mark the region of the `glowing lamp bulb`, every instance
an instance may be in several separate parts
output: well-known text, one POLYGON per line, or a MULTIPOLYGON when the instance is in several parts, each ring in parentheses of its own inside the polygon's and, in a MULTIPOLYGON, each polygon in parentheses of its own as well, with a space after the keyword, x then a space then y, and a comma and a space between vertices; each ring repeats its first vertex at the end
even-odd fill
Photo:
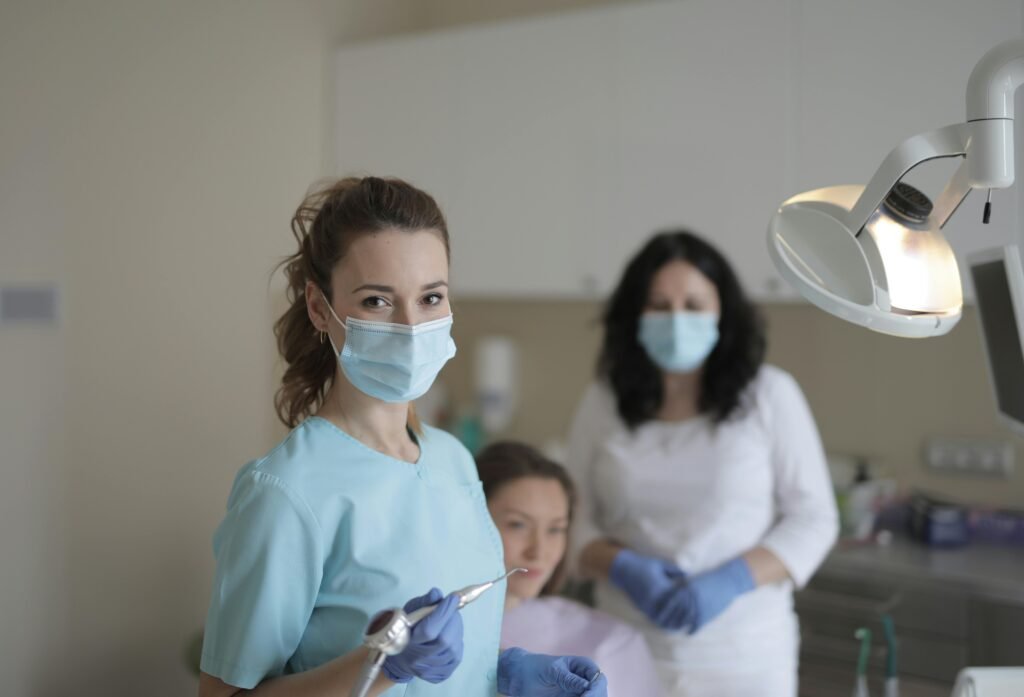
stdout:
POLYGON ((894 311, 905 313, 937 313, 958 311, 962 305, 962 288, 956 259, 950 246, 930 215, 933 205, 925 195, 910 185, 899 181, 863 228, 871 237, 879 253, 885 273, 890 303, 894 311))

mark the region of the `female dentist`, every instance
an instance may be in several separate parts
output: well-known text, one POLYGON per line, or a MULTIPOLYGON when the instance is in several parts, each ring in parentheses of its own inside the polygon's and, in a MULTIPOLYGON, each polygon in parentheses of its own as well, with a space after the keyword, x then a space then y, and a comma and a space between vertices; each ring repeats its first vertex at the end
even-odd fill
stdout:
POLYGON ((793 697, 797 694, 798 627, 792 605, 792 589, 806 583, 837 537, 837 515, 821 443, 810 411, 794 378, 777 368, 762 364, 765 346, 759 320, 726 260, 710 245, 691 233, 680 231, 655 235, 628 265, 603 314, 605 331, 597 381, 584 394, 571 430, 567 465, 581 487, 576 534, 578 569, 600 580, 595 590, 598 607, 631 622, 645 634, 667 694, 678 697, 691 695, 793 697))
POLYGON ((402 605, 408 611, 440 601, 438 609, 414 628, 408 648, 387 660, 369 695, 491 697, 497 691, 512 697, 604 697, 606 681, 589 659, 531 654, 515 648, 498 654, 504 593, 494 590, 460 611, 457 596, 443 597, 438 588, 453 590, 503 575, 502 543, 490 519, 472 457, 452 436, 419 424, 409 402, 424 393, 455 350, 448 293, 449 241, 445 220, 431 196, 397 179, 343 178, 308 196, 291 222, 300 249, 285 262, 290 306, 274 327, 286 369, 275 401, 279 417, 294 430, 265 456, 244 466, 235 478, 225 518, 213 537, 217 565, 204 640, 200 697, 235 695, 311 697, 349 695, 367 653, 360 645, 369 618, 379 610, 402 605))

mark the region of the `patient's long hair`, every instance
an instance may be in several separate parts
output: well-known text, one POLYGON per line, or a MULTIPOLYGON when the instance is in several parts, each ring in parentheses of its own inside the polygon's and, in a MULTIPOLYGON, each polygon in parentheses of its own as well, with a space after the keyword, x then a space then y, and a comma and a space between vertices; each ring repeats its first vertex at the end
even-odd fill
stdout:
MULTIPOLYGON (((546 457, 533 447, 520 442, 504 441, 489 445, 476 456, 477 467, 485 495, 488 500, 503 486, 520 479, 531 477, 554 480, 561 485, 566 496, 568 504, 569 528, 571 529, 576 503, 576 489, 567 472, 562 466, 546 457)), ((566 561, 569 546, 567 538, 566 552, 555 568, 551 576, 540 592, 541 596, 558 594, 565 582, 567 574, 566 561)))

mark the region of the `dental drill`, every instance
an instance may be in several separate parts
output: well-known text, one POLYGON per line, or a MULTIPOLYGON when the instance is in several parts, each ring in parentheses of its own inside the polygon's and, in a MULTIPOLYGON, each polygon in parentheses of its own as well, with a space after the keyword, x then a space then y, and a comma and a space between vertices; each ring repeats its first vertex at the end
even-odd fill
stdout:
MULTIPOLYGON (((365 697, 370 687, 376 679, 385 660, 389 656, 400 654, 407 646, 414 626, 434 611, 439 604, 433 604, 418 609, 410 613, 406 613, 400 608, 393 608, 379 612, 371 620, 365 633, 363 645, 369 649, 369 653, 349 697, 365 697)), ((500 577, 488 582, 467 586, 455 592, 459 598, 458 609, 460 610, 497 584, 515 573, 528 571, 523 568, 515 568, 500 577)))

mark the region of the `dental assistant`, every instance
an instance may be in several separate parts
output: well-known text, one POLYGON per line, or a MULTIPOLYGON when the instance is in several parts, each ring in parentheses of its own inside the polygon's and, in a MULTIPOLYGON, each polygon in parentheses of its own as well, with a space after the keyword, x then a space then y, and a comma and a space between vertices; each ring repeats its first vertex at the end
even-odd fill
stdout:
POLYGON ((402 605, 407 611, 440 602, 435 612, 414 627, 408 648, 387 660, 369 695, 492 697, 497 691, 512 697, 605 697, 605 682, 589 659, 531 654, 517 648, 499 653, 504 584, 459 611, 458 596, 441 594, 503 575, 502 543, 491 521, 472 457, 452 436, 419 423, 410 401, 424 394, 455 351, 448 291, 449 237, 443 216, 431 196, 400 180, 370 177, 338 179, 306 197, 291 222, 299 250, 285 261, 289 306, 274 327, 285 370, 274 404, 291 434, 263 457, 244 466, 234 480, 225 517, 214 536, 216 567, 201 660, 200 697, 238 695, 343 696, 350 693, 367 653, 360 645, 369 619, 380 610, 402 605))
POLYGON ((597 579, 595 594, 598 607, 633 624, 645 634, 667 695, 794 697, 797 693, 798 628, 791 592, 807 582, 837 538, 837 513, 822 446, 810 409, 793 377, 763 362, 765 342, 759 319, 726 259, 706 241, 684 230, 655 235, 630 262, 606 306, 598 378, 581 399, 571 430, 566 464, 580 488, 575 560, 579 572, 597 579))

